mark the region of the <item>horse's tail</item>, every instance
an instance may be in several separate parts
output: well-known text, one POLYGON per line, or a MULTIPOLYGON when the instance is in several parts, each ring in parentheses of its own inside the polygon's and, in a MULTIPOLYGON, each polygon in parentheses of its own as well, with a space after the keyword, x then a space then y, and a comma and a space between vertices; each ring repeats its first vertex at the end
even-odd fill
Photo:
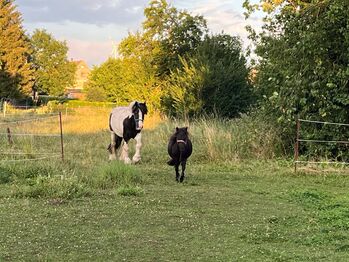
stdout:
POLYGON ((113 130, 111 126, 111 120, 112 114, 111 112, 109 119, 109 125, 110 131, 114 131, 113 130))
POLYGON ((183 156, 185 155, 186 147, 187 146, 183 143, 178 143, 179 151, 179 160, 181 163, 184 159, 185 160, 183 156))

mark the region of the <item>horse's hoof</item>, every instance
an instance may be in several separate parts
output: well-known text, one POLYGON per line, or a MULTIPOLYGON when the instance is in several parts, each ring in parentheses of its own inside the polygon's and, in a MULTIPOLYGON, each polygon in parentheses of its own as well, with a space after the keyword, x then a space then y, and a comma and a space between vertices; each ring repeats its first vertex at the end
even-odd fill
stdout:
POLYGON ((127 158, 125 158, 124 161, 125 164, 131 164, 132 163, 131 159, 127 158))
POLYGON ((135 158, 133 158, 132 161, 133 164, 136 164, 140 162, 141 160, 141 158, 139 157, 135 158))
POLYGON ((181 184, 184 180, 184 176, 181 176, 180 179, 181 184))
POLYGON ((116 160, 116 156, 114 155, 109 155, 109 161, 116 160))

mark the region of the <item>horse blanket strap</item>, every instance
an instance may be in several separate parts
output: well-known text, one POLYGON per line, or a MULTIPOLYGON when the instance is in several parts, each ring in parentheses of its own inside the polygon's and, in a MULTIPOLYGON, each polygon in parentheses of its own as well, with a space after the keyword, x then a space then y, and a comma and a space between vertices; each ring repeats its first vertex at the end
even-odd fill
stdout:
POLYGON ((186 141, 182 140, 177 140, 177 143, 182 143, 186 144, 186 141))

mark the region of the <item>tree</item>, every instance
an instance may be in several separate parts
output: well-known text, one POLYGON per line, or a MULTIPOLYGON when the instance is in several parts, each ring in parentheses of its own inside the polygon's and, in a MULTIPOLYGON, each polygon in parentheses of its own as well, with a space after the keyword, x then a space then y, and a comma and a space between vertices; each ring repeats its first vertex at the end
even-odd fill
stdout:
POLYGON ((149 5, 143 12, 146 18, 143 24, 143 31, 135 34, 131 34, 120 43, 119 48, 120 54, 124 57, 137 56, 144 62, 154 70, 155 74, 162 79, 169 75, 170 71, 180 66, 180 61, 179 57, 183 57, 192 52, 200 43, 204 35, 207 31, 206 20, 201 16, 193 16, 185 11, 180 11, 168 4, 166 0, 152 0, 149 5))
POLYGON ((166 113, 169 115, 185 118, 192 116, 198 115, 203 112, 204 101, 203 92, 205 85, 205 81, 208 74, 208 70, 207 65, 201 64, 197 59, 193 58, 185 59, 181 58, 182 67, 173 70, 165 83, 166 85, 165 92, 162 98, 162 105, 166 113))
POLYGON ((224 34, 220 34, 213 36, 206 36, 205 39, 195 51, 195 53, 188 59, 181 58, 182 66, 172 71, 168 79, 165 94, 162 100, 163 106, 168 113, 187 117, 203 113, 214 114, 225 117, 237 117, 242 113, 247 111, 254 100, 253 92, 248 82, 248 69, 246 66, 246 60, 242 53, 242 46, 239 38, 224 34))
POLYGON ((160 91, 158 86, 157 86, 155 78, 145 70, 143 65, 138 58, 129 58, 117 59, 109 58, 107 61, 98 67, 92 69, 86 89, 88 100, 102 100, 106 98, 107 101, 114 102, 120 105, 127 104, 131 101, 135 100, 142 101, 146 101, 150 111, 159 108, 159 101, 160 91))
POLYGON ((75 64, 69 61, 67 57, 68 48, 65 42, 58 41, 50 34, 43 30, 36 29, 31 38, 33 49, 32 61, 36 70, 35 74, 36 78, 36 87, 38 92, 56 96, 63 95, 66 88, 74 84, 75 77, 75 72, 76 68, 75 64))
POLYGON ((32 65, 29 61, 29 56, 31 52, 29 41, 25 34, 21 24, 22 23, 21 14, 16 10, 16 6, 14 5, 12 0, 2 0, 0 3, 0 97, 14 98, 18 98, 31 95, 34 77, 32 65))
POLYGON ((207 24, 205 19, 201 16, 194 16, 183 10, 180 11, 168 4, 166 0, 152 0, 147 8, 145 8, 144 13, 146 19, 143 23, 144 36, 148 39, 159 42, 160 49, 155 58, 158 75, 162 77, 168 75, 170 71, 180 66, 180 57, 184 57, 192 53, 201 42, 203 37, 207 32, 207 24))
MULTIPOLYGON (((349 122, 349 52, 349 33, 347 29, 349 25, 349 1, 343 0, 329 1, 325 0, 303 1, 275 1, 261 1, 261 5, 268 14, 265 19, 266 23, 261 34, 251 34, 257 45, 256 53, 261 57, 257 65, 258 71, 256 87, 260 92, 261 97, 264 97, 263 105, 265 109, 274 114, 277 119, 285 128, 286 137, 293 131, 295 115, 298 115, 303 118, 335 122, 349 122)), ((344 133, 325 127, 322 136, 340 137, 344 133)), ((247 1, 246 6, 251 10, 257 6, 249 6, 247 1)))
POLYGON ((203 91, 204 103, 204 111, 207 113, 214 113, 224 117, 237 117, 242 113, 247 112, 250 107, 254 102, 255 98, 248 80, 248 75, 249 71, 246 59, 243 53, 241 41, 238 37, 231 36, 227 34, 217 34, 219 35, 207 36, 198 48, 196 56, 198 57, 202 64, 206 64, 208 69, 208 73, 203 91))

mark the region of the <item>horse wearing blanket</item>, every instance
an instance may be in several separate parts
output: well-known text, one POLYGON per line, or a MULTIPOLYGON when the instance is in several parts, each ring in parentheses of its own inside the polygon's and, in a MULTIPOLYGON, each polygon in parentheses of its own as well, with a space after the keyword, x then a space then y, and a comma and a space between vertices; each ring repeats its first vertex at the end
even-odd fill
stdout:
POLYGON ((124 107, 117 107, 113 109, 110 115, 109 121, 109 125, 111 133, 111 142, 108 147, 109 155, 109 160, 116 160, 116 152, 124 140, 120 155, 120 160, 124 161, 126 164, 130 164, 131 160, 128 155, 128 143, 131 138, 136 139, 136 147, 135 154, 132 159, 132 163, 136 163, 141 160, 140 151, 142 145, 141 142, 141 131, 143 127, 144 116, 148 113, 146 102, 142 103, 136 101, 132 101, 128 106, 124 107))

